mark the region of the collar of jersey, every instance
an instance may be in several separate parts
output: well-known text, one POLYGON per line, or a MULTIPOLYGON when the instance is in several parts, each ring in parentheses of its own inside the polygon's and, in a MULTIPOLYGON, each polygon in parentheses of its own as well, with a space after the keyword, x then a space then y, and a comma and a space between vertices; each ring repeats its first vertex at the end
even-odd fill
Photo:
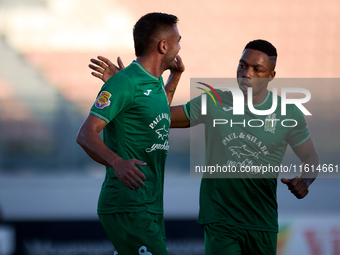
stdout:
POLYGON ((158 81, 159 79, 159 77, 157 77, 150 73, 139 63, 134 60, 132 64, 134 64, 140 67, 141 70, 150 77, 158 81))
POLYGON ((260 103, 252 105, 255 107, 259 107, 263 105, 267 102, 270 97, 271 92, 268 90, 267 89, 267 93, 265 99, 260 103))

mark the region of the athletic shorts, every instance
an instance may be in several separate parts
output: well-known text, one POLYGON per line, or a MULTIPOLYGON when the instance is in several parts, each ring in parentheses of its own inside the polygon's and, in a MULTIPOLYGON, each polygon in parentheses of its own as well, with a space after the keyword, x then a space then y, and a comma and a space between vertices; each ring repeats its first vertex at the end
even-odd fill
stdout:
POLYGON ((205 255, 274 255, 276 254, 277 238, 277 233, 273 232, 261 231, 249 230, 237 228, 237 227, 219 223, 213 223, 204 225, 204 233, 205 251, 205 255))
POLYGON ((101 223, 115 249, 114 255, 169 255, 166 246, 164 222, 163 215, 153 214, 146 212, 139 212, 137 213, 125 213, 103 214, 98 215, 101 223))

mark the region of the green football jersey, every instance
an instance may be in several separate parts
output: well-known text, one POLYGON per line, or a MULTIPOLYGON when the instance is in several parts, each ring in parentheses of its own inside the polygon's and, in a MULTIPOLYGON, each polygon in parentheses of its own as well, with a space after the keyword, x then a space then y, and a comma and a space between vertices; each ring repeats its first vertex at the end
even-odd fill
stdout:
MULTIPOLYGON (((205 172, 201 181, 199 223, 204 224, 216 222, 222 222, 245 229, 278 232, 278 222, 276 192, 278 172, 274 171, 262 172, 265 166, 268 169, 280 166, 288 144, 293 147, 299 146, 308 140, 310 136, 303 114, 295 105, 287 105, 287 115, 281 115, 281 98, 278 96, 278 104, 274 113, 262 116, 253 114, 246 103, 244 107, 244 115, 233 115, 233 98, 231 92, 217 91, 222 101, 222 106, 216 105, 211 98, 207 96, 207 115, 201 115, 201 95, 183 106, 184 111, 192 126, 202 123, 205 125, 205 162, 206 166, 224 166, 234 170, 212 174, 205 172), (217 119, 226 124, 217 124, 217 119), (215 128, 213 124, 215 119, 215 128)), ((254 104, 255 109, 260 110, 270 109, 272 105, 272 92, 269 91, 261 104, 254 104)))
POLYGON ((168 142, 170 122, 171 122, 169 105, 165 91, 162 77, 157 77, 151 74, 142 67, 139 63, 134 61, 131 65, 122 70, 108 80, 103 86, 98 96, 96 101, 89 112, 107 122, 103 135, 105 144, 110 149, 125 160, 135 158, 148 164, 144 166, 135 165, 146 176, 145 186, 134 190, 129 189, 116 177, 112 168, 106 166, 106 175, 102 186, 98 204, 98 214, 106 214, 120 212, 135 212, 146 211, 157 214, 163 214, 163 208, 164 167, 169 148, 169 142, 168 142))

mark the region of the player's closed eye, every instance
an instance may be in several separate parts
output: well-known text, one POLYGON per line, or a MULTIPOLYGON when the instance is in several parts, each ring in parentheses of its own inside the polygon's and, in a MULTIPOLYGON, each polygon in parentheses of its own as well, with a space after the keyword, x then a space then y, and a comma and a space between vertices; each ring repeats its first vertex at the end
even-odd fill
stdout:
POLYGON ((265 68, 261 67, 254 67, 254 71, 257 72, 264 72, 267 70, 265 68))

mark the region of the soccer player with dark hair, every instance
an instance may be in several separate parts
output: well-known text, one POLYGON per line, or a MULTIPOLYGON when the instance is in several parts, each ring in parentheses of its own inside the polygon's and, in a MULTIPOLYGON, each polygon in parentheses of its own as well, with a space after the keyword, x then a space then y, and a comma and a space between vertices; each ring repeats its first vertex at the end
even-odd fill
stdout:
MULTIPOLYGON (((165 237, 163 213, 163 201, 164 167, 169 148, 168 135, 171 119, 169 103, 173 97, 167 97, 166 90, 170 93, 176 87, 181 74, 184 70, 184 66, 178 54, 180 47, 180 37, 177 27, 178 20, 176 16, 162 13, 149 13, 138 20, 133 29, 136 58, 130 65, 112 77, 103 85, 91 110, 89 115, 80 129, 76 140, 91 158, 106 166, 106 175, 102 186, 98 204, 98 216, 115 249, 115 254, 139 254, 168 255, 165 242, 165 237), (165 88, 161 75, 168 68, 171 72, 170 79, 165 88), (104 129, 104 141, 97 134, 104 129)), ((121 61, 119 66, 123 68, 121 61)))
MULTIPOLYGON (((304 164, 318 166, 319 158, 306 125, 302 112, 294 105, 287 105, 287 112, 285 118, 281 113, 281 100, 278 96, 278 106, 274 112, 266 116, 259 116, 252 113, 246 103, 244 115, 239 116, 233 115, 232 111, 225 111, 224 109, 233 107, 233 97, 231 91, 225 92, 216 89, 224 107, 215 107, 213 100, 207 97, 207 115, 201 115, 201 96, 193 99, 185 105, 171 107, 171 128, 183 128, 200 124, 205 124, 206 144, 206 165, 235 166, 238 171, 245 166, 280 166, 288 144, 289 144, 302 163, 302 170, 304 164), (247 126, 239 125, 226 126, 220 125, 212 126, 212 119, 233 119, 237 123, 255 118, 266 124, 262 127, 251 128, 247 126), (276 119, 295 119, 297 123, 294 127, 288 128, 275 124, 276 119)), ((237 175, 228 173, 222 173, 224 178, 202 178, 200 190, 200 206, 198 222, 204 226, 205 255, 228 255, 261 254, 271 255, 276 254, 278 223, 277 203, 276 194, 278 173, 272 172, 265 174, 258 172, 252 173, 237 171, 237 175)), ((269 42, 262 40, 254 40, 247 44, 239 61, 237 69, 237 80, 240 89, 243 93, 245 102, 248 100, 248 88, 252 88, 252 103, 257 110, 269 110, 272 105, 272 92, 267 90, 268 84, 276 75, 275 69, 277 54, 275 47, 269 42)), ((299 199, 304 198, 308 193, 308 189, 318 173, 307 173, 303 172, 301 176, 290 179, 281 178, 281 182, 287 185, 290 191, 299 199)))
MULTIPOLYGON (((245 103, 245 114, 240 116, 233 115, 231 111, 224 111, 222 107, 214 107, 211 99, 207 101, 207 115, 201 115, 201 96, 193 99, 184 106, 176 106, 171 108, 172 122, 170 127, 185 127, 197 125, 201 123, 205 125, 205 134, 211 134, 206 141, 206 165, 217 165, 236 166, 237 170, 244 166, 280 166, 288 143, 303 164, 318 165, 319 159, 308 130, 302 112, 294 105, 287 105, 287 116, 281 116, 281 100, 278 96, 278 106, 274 113, 267 116, 253 115, 245 103), (218 124, 214 129, 211 122, 214 118, 232 119, 236 122, 241 122, 244 118, 246 123, 253 118, 260 119, 265 123, 271 123, 261 128, 251 128, 247 126, 239 125, 227 126, 218 124), (285 128, 280 125, 275 125, 275 119, 295 119, 298 124, 292 128, 285 128)), ((198 222, 204 226, 205 232, 205 255, 267 254, 271 255, 276 253, 278 225, 277 202, 276 195, 278 173, 269 173, 260 177, 261 173, 238 173, 238 176, 223 173, 225 178, 202 178, 200 190, 200 208, 198 222)), ((268 84, 276 75, 275 69, 277 54, 275 47, 267 41, 261 40, 255 40, 247 44, 239 61, 237 69, 237 79, 239 87, 244 95, 245 102, 247 102, 248 87, 252 87, 252 102, 257 110, 266 110, 272 107, 272 92, 268 91, 268 84)), ((297 198, 301 199, 307 195, 309 186, 316 176, 304 174, 289 180, 282 178, 281 180, 297 198)), ((233 107, 233 98, 231 92, 217 91, 225 108, 233 107)))

